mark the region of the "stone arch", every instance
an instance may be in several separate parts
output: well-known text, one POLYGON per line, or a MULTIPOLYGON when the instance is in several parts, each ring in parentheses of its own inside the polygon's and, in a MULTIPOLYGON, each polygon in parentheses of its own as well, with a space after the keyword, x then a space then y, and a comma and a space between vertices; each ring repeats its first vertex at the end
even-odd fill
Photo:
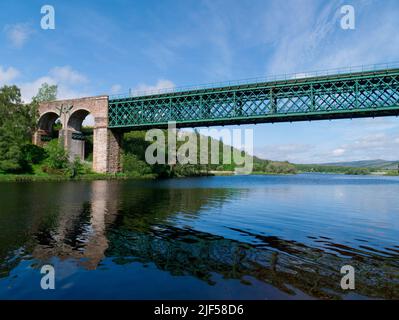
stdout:
POLYGON ((66 127, 66 135, 68 140, 67 144, 68 146, 69 155, 72 160, 77 157, 84 160, 88 152, 90 152, 87 147, 88 145, 85 134, 82 131, 83 122, 87 116, 91 114, 91 113, 88 109, 76 107, 72 111, 68 119, 66 127))
POLYGON ((50 111, 45 113, 39 118, 38 125, 38 129, 41 130, 45 131, 50 133, 51 132, 56 121, 59 117, 59 116, 57 113, 53 112, 50 111))
POLYGON ((91 113, 89 110, 85 109, 78 109, 72 113, 69 118, 67 126, 69 130, 72 130, 80 132, 82 128, 82 124, 85 118, 91 113))
POLYGON ((59 118, 59 116, 56 112, 52 111, 48 111, 40 115, 37 127, 36 138, 35 136, 35 141, 37 145, 43 145, 48 141, 55 138, 59 137, 55 135, 54 128, 53 130, 54 125, 59 118))

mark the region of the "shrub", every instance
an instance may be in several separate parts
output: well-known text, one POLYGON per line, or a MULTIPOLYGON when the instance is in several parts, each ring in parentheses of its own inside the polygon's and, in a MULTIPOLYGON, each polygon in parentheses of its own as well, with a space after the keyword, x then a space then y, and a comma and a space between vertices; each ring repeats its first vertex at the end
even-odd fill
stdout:
POLYGON ((349 168, 346 172, 347 175, 366 175, 370 174, 370 170, 367 168, 349 168))
POLYGON ((45 149, 41 147, 31 144, 27 144, 22 147, 22 150, 23 156, 26 161, 31 164, 38 164, 45 160, 47 158, 47 154, 45 149))
POLYGON ((140 175, 149 174, 152 172, 151 167, 145 162, 139 159, 136 154, 132 154, 128 153, 130 154, 124 154, 123 157, 123 169, 125 173, 132 174, 136 174, 140 175))
POLYGON ((69 161, 68 160, 68 154, 64 149, 59 143, 57 139, 50 141, 44 148, 48 156, 45 162, 45 166, 51 169, 55 169, 57 170, 64 169, 68 168, 69 161))
POLYGON ((79 157, 75 157, 75 159, 71 162, 69 164, 67 172, 68 170, 68 173, 69 177, 73 178, 77 176, 85 173, 85 167, 79 157))

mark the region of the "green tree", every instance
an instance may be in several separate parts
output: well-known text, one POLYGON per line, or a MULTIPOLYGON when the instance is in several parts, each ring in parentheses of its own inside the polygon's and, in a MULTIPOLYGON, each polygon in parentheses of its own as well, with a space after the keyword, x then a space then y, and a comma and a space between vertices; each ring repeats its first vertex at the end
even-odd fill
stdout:
POLYGON ((288 162, 282 162, 270 161, 267 165, 265 169, 265 172, 277 174, 295 174, 298 172, 297 171, 296 167, 288 162))
POLYGON ((0 171, 7 172, 17 172, 27 170, 28 165, 23 151, 25 145, 30 144, 32 134, 35 128, 37 119, 37 103, 23 104, 19 88, 15 86, 5 86, 0 89, 0 171))
POLYGON ((39 89, 37 95, 32 98, 33 102, 39 103, 42 102, 49 101, 53 101, 57 99, 57 95, 58 87, 57 85, 50 85, 47 83, 43 83, 39 89))
POLYGON ((32 164, 38 164, 42 162, 47 158, 47 154, 44 148, 37 146, 33 144, 26 144, 21 149, 25 159, 27 163, 32 164))
POLYGON ((63 170, 68 168, 69 162, 68 158, 68 154, 65 150, 60 144, 58 140, 59 139, 55 139, 51 141, 45 146, 45 149, 48 156, 45 162, 44 171, 51 171, 48 173, 54 173, 58 170, 63 170))
POLYGON ((348 168, 348 170, 346 172, 347 175, 366 175, 370 174, 370 170, 367 168, 348 168))

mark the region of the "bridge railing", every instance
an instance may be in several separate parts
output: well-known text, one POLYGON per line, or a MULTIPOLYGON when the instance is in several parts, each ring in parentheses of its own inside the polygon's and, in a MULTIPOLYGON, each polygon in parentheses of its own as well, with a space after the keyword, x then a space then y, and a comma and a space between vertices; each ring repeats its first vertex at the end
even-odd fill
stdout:
POLYGON ((142 91, 134 90, 124 94, 109 95, 110 100, 124 99, 132 97, 148 96, 171 93, 175 93, 187 91, 203 90, 222 87, 229 87, 252 84, 258 83, 293 80, 327 76, 338 75, 362 72, 372 72, 381 71, 387 69, 394 69, 399 68, 399 62, 393 62, 391 63, 383 63, 366 65, 354 66, 343 68, 337 68, 306 72, 298 73, 292 73, 260 77, 256 77, 238 80, 230 81, 206 83, 206 84, 182 86, 142 91))

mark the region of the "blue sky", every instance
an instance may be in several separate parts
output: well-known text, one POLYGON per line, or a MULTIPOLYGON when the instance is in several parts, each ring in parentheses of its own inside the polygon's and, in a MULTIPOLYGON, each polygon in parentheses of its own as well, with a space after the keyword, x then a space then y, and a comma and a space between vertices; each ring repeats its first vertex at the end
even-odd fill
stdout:
MULTIPOLYGON (((139 1, 117 0, 112 1, 96 0, 40 1, 2 0, 0 6, 0 85, 15 83, 21 87, 24 99, 29 101, 43 82, 57 83, 59 87, 59 98, 67 98, 103 94, 125 93, 130 89, 145 90, 296 72, 399 61, 399 0, 328 1, 324 0, 211 0, 139 1), (340 26, 340 8, 346 4, 354 5, 356 18, 355 30, 343 30, 340 26), (56 30, 40 29, 41 5, 54 5, 56 30)), ((399 118, 382 118, 378 119, 345 120, 250 126, 242 128, 255 128, 255 154, 269 159, 299 162, 324 162, 382 158, 392 160, 399 160, 399 118)))

